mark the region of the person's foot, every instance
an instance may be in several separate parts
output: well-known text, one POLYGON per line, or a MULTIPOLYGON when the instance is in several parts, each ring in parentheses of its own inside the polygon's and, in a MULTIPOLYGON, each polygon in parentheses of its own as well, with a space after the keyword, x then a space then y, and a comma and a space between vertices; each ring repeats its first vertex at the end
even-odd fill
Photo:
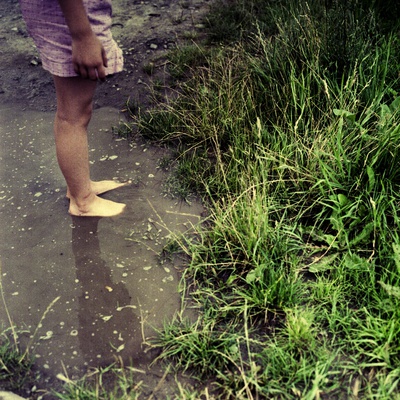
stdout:
POLYGON ((70 199, 69 213, 74 216, 85 217, 113 217, 118 215, 122 213, 127 205, 115 202, 101 198, 96 195, 92 194, 89 198, 82 202, 78 204, 74 199, 70 199))
MULTIPOLYGON (((128 185, 132 182, 131 181, 123 182, 119 182, 112 180, 104 180, 100 181, 91 181, 91 191, 97 195, 99 195, 115 189, 128 185)), ((66 196, 69 200, 71 198, 70 193, 68 187, 66 196)))

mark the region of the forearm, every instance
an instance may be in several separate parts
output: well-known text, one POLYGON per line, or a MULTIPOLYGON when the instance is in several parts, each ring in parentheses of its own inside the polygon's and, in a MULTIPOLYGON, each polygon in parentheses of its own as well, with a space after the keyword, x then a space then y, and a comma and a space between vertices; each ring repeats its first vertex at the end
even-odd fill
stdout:
POLYGON ((65 18, 71 34, 72 39, 81 39, 87 36, 92 34, 92 30, 82 0, 58 0, 60 6, 65 18))

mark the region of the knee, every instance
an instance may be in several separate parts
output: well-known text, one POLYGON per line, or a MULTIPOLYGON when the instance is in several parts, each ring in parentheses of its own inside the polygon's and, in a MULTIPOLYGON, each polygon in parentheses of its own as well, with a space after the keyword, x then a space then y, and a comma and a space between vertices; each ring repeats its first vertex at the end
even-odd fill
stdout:
POLYGON ((57 98, 57 120, 74 126, 85 127, 87 126, 91 118, 92 112, 92 105, 93 97, 96 85, 96 82, 91 81, 78 78, 64 78, 55 76, 54 79, 57 98))
POLYGON ((87 128, 91 118, 93 109, 92 102, 88 102, 86 103, 82 103, 74 105, 71 108, 67 105, 60 103, 58 104, 56 116, 59 122, 63 122, 73 126, 87 128))

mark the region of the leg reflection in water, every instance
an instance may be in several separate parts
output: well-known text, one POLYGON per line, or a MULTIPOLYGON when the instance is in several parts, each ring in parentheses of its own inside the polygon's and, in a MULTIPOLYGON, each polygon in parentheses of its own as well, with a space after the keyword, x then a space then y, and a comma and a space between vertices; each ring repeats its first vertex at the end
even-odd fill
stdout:
POLYGON ((131 297, 123 282, 113 282, 112 277, 112 272, 101 257, 101 251, 97 231, 99 218, 86 218, 72 217, 73 226, 72 231, 72 247, 75 259, 76 271, 77 278, 81 286, 82 293, 79 297, 79 326, 78 335, 82 356, 89 366, 100 366, 109 364, 115 361, 115 358, 121 356, 125 363, 132 361, 136 364, 144 355, 141 347, 142 341, 140 325, 140 321, 131 306, 131 297))

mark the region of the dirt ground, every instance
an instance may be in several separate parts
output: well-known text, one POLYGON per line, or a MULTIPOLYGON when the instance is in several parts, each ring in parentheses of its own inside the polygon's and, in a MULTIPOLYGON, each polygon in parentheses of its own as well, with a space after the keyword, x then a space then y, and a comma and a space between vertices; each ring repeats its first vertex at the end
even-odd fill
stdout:
MULTIPOLYGON (((155 76, 159 76, 163 79, 165 68, 163 58, 168 50, 182 43, 187 36, 202 35, 202 18, 208 9, 211 0, 158 0, 148 1, 126 0, 113 0, 113 36, 123 50, 125 62, 125 71, 115 75, 99 86, 96 98, 96 107, 108 106, 120 108, 129 97, 142 105, 146 105, 149 92, 148 85, 155 76), (150 62, 154 63, 155 69, 152 78, 143 70, 150 62)), ((51 76, 43 70, 32 40, 28 36, 24 22, 21 16, 18 0, 0 0, 0 54, 1 58, 0 69, 0 104, 12 105, 42 111, 48 111, 55 108, 55 95, 51 76)))

